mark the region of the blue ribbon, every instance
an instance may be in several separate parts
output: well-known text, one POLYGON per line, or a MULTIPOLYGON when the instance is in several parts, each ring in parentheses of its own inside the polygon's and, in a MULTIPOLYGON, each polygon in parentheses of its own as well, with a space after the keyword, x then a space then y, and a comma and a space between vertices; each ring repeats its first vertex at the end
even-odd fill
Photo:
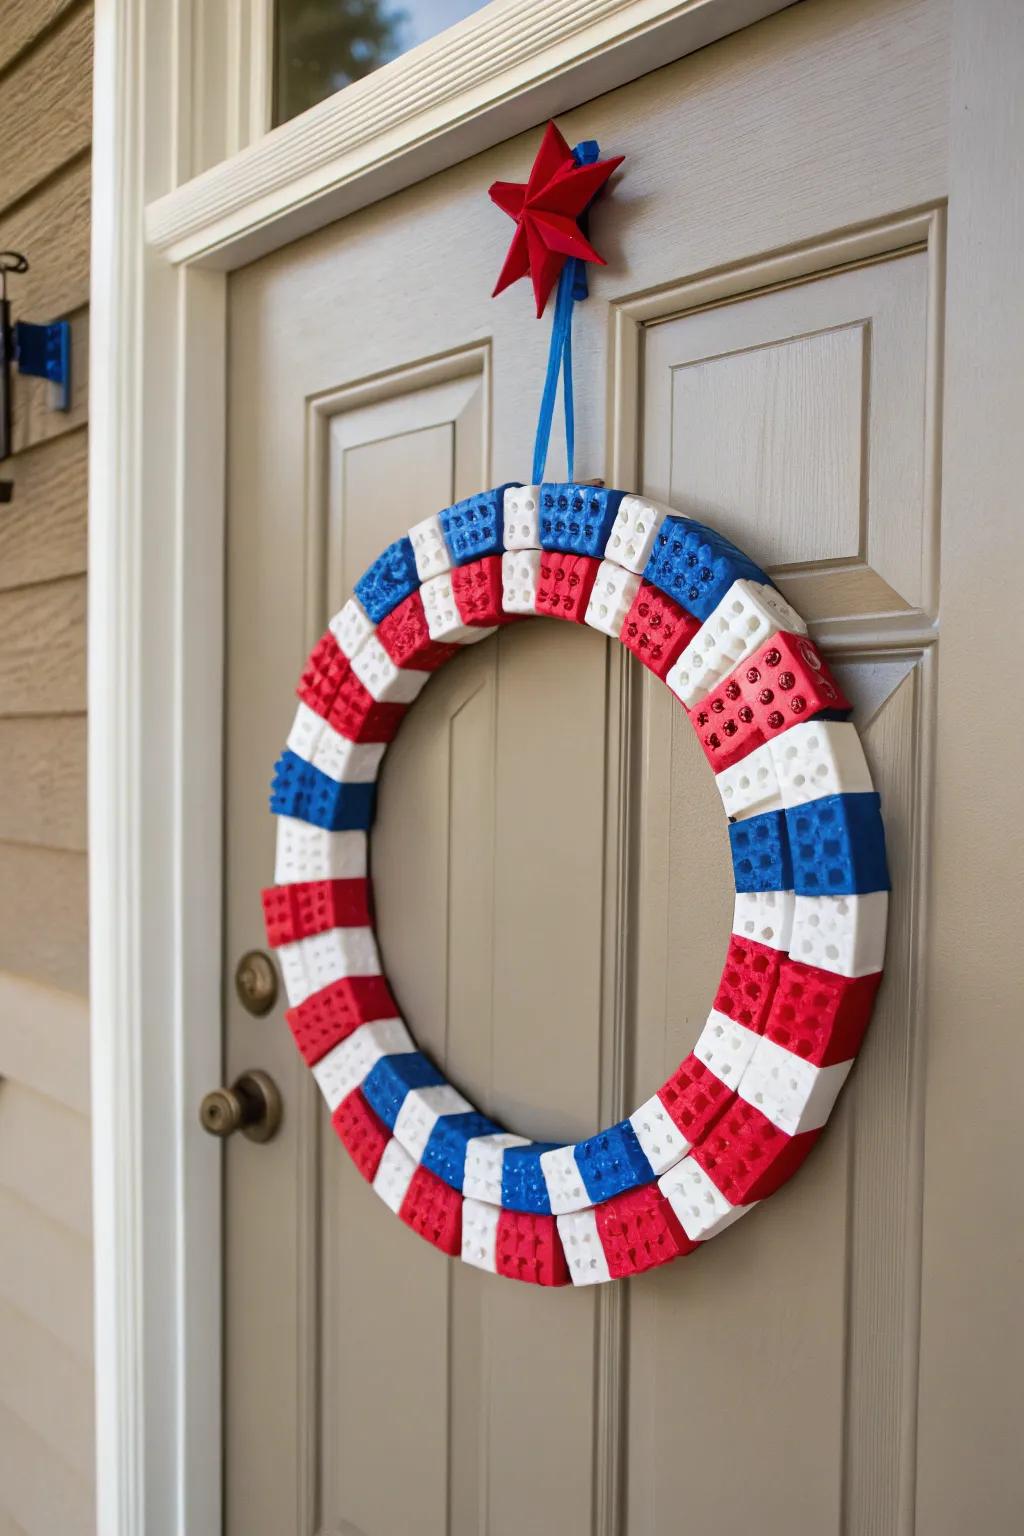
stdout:
MULTIPOLYGON (((562 374, 567 470, 567 480, 574 480, 575 430, 572 361, 572 318, 575 303, 587 298, 589 290, 585 262, 578 258, 568 258, 558 281, 547 369, 536 430, 531 483, 540 484, 544 480, 559 374, 562 374)), ((600 153, 597 140, 583 141, 572 150, 573 159, 578 166, 597 162, 600 153)), ((589 204, 580 219, 581 226, 586 234, 589 204)))

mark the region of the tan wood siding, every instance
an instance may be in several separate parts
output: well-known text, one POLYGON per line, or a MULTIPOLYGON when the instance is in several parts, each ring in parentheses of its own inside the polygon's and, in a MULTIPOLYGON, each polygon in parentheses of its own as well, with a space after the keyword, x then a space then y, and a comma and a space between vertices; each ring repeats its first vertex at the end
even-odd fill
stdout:
POLYGON ((0 1533, 36 1536, 94 1531, 91 1195, 89 1112, 85 667, 90 139, 92 7, 86 0, 6 0, 0 33, 0 112, 7 127, 0 149, 0 248, 24 251, 31 269, 8 284, 15 318, 40 322, 66 317, 72 325, 72 410, 55 412, 49 384, 15 375, 13 382, 13 456, 0 466, 0 476, 15 483, 14 499, 0 508, 0 1023, 0 1328, 0 1533))

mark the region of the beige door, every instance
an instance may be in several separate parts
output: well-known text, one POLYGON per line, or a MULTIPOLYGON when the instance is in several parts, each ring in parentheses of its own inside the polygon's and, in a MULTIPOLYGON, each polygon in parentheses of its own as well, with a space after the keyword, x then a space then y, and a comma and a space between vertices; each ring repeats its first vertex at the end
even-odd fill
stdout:
MULTIPOLYGON (((920 920, 933 715, 944 199, 947 191, 948 16, 942 0, 813 0, 598 100, 562 120, 568 140, 594 136, 626 165, 593 224, 610 261, 577 318, 578 473, 646 491, 707 518, 769 566, 833 658, 852 697, 883 800, 896 887, 885 986, 864 1055, 820 1148, 780 1196, 688 1262, 595 1291, 536 1292, 446 1261, 397 1222, 349 1166, 280 1016, 248 1017, 227 988, 226 1071, 266 1067, 284 1092, 285 1126, 272 1144, 226 1147, 226 1524, 231 1536, 429 1536, 717 1533, 892 1533, 911 1529, 920 1253, 922 1096, 917 989, 929 938, 920 920)), ((465 652, 429 688, 388 757, 372 851, 384 956, 417 1038, 481 1107, 530 1136, 571 1140, 632 1109, 688 1051, 708 1010, 730 923, 729 868, 719 803, 685 718, 664 690, 595 633, 550 623, 523 626, 465 652)), ((293 712, 293 689, 306 651, 371 557, 415 520, 480 487, 527 476, 549 327, 532 321, 526 288, 489 300, 511 227, 486 199, 492 179, 522 179, 539 137, 530 132, 265 259, 231 278, 226 972, 262 938, 258 892, 274 870, 267 781, 293 712)))

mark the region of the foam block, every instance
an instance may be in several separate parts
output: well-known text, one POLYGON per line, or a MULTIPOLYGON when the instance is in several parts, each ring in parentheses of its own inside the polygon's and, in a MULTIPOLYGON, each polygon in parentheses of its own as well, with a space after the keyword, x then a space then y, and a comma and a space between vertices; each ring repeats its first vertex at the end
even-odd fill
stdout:
POLYGON ((793 871, 785 814, 781 811, 769 811, 729 825, 729 833, 736 891, 742 893, 794 890, 793 871))
POLYGON ((714 1009, 759 1035, 763 1030, 780 974, 782 955, 777 948, 740 938, 733 934, 730 938, 725 962, 714 1001, 714 1009))
POLYGON ((784 812, 792 856, 793 886, 797 896, 860 894, 889 889, 884 830, 881 818, 879 796, 875 793, 829 795, 784 812))
POLYGON ((738 1022, 716 1009, 712 1009, 707 1022, 694 1047, 694 1055, 729 1088, 736 1090, 752 1058, 760 1036, 757 1032, 738 1022))
POLYGON ((440 513, 440 522, 455 567, 489 556, 499 555, 503 552, 504 497, 509 485, 503 485, 465 499, 440 513))
POLYGON ((537 486, 508 487, 504 494, 503 539, 505 551, 540 549, 539 506, 541 487, 537 486))
POLYGON ((355 742, 386 742, 393 737, 406 710, 404 705, 377 702, 352 670, 351 664, 339 650, 333 636, 328 632, 315 646, 308 659, 297 690, 299 698, 327 721, 340 734, 355 742))
MULTIPOLYGON (((446 1086, 443 1075, 434 1063, 421 1052, 415 1051, 382 1056, 374 1065, 361 1085, 364 1097, 381 1120, 397 1135, 396 1123, 407 1098, 415 1091, 446 1086)), ((417 1150, 398 1137, 408 1152, 418 1158, 417 1150)))
POLYGON ((605 557, 627 570, 638 574, 643 571, 650 557, 656 537, 666 516, 670 514, 670 509, 639 495, 625 495, 618 505, 604 550, 605 557))
POLYGON ((737 820, 782 807, 782 798, 773 755, 774 743, 766 743, 715 775, 715 782, 727 816, 737 820))
POLYGON ((313 1067, 313 1074, 332 1113, 341 1101, 354 1089, 361 1086, 365 1078, 382 1055, 415 1051, 415 1046, 402 1020, 396 1017, 372 1022, 362 1025, 320 1059, 313 1067))
POLYGON ((684 1139, 692 1146, 698 1142, 732 1099, 733 1093, 709 1068, 691 1052, 658 1091, 658 1096, 684 1139))
POLYGON ((528 1138, 501 1131, 469 1138, 466 1148, 463 1191, 465 1195, 497 1206, 502 1203, 503 1164, 506 1150, 512 1147, 524 1147, 530 1144, 528 1138))
POLYGON ((406 536, 389 545, 354 585, 355 595, 371 621, 377 624, 420 584, 411 540, 406 536))
POLYGON ((376 787, 373 782, 339 782, 287 749, 276 762, 269 804, 272 814, 306 821, 330 831, 368 829, 373 819, 376 787))
POLYGON ((535 612, 541 557, 540 551, 536 549, 516 549, 506 552, 502 557, 502 604, 506 614, 531 615, 535 612))
POLYGON ((592 1205, 639 1184, 650 1182, 654 1175, 630 1121, 624 1120, 593 1136, 577 1143, 574 1149, 574 1155, 592 1205))
POLYGON ((499 1207, 471 1198, 464 1198, 462 1210, 462 1241, 461 1256, 464 1262, 491 1273, 497 1273, 497 1232, 501 1213, 499 1207))
POLYGON ((535 611, 542 616, 548 616, 578 623, 583 623, 599 562, 584 556, 544 552, 540 563, 535 611))
POLYGON ((585 623, 614 639, 618 639, 640 583, 639 576, 625 570, 606 559, 601 562, 598 570, 585 613, 585 623))
MULTIPOLYGON (((777 1191, 803 1162, 820 1133, 818 1129, 790 1137, 754 1106, 738 1096, 684 1162, 696 1162, 728 1205, 735 1209, 747 1207, 777 1191)), ((689 1235, 694 1236, 681 1213, 677 1211, 689 1235)))
POLYGON ((737 892, 734 907, 732 931, 740 939, 751 941, 786 952, 790 949, 794 913, 795 895, 792 891, 737 892))
MULTIPOLYGON (((423 1150, 421 1161, 453 1188, 464 1191, 467 1165, 470 1145, 478 1145, 482 1140, 502 1135, 500 1129, 493 1120, 468 1106, 466 1111, 446 1113, 438 1119, 423 1150)), ((497 1196, 500 1202, 500 1183, 497 1196)))
POLYGON ((501 556, 492 556, 470 562, 453 570, 451 578, 453 595, 460 615, 464 623, 471 627, 486 627, 489 634, 498 625, 507 621, 502 605, 503 589, 501 556))
POLYGON ((370 1182, 374 1179, 389 1138, 388 1130, 375 1114, 357 1087, 343 1099, 332 1114, 332 1125, 363 1178, 370 1182))
POLYGON ((408 1185, 398 1212, 401 1220, 419 1235, 443 1252, 453 1257, 461 1254, 462 1240, 462 1196, 446 1185, 425 1167, 416 1168, 408 1185))
POLYGON ((605 1257, 610 1278, 615 1279, 644 1272, 692 1252, 698 1245, 687 1237, 670 1204, 654 1183, 617 1196, 595 1208, 596 1229, 605 1257))
POLYGON ((416 1163, 393 1137, 386 1145, 372 1183, 373 1189, 396 1216, 400 1214, 403 1203, 417 1169, 416 1163))
POLYGON ((415 700, 432 675, 429 671, 397 666, 391 658, 377 635, 370 637, 351 661, 353 671, 373 698, 380 702, 408 704, 415 700))
POLYGON ((621 492, 602 487, 594 487, 568 483, 546 483, 540 487, 539 522, 541 546, 545 550, 585 556, 598 560, 602 558, 615 517, 623 497, 621 492))
POLYGON ((690 1143, 678 1127, 659 1096, 655 1094, 641 1105, 629 1118, 644 1154, 656 1176, 662 1174, 682 1158, 690 1150, 690 1143))
POLYGON ((335 980, 355 975, 370 976, 380 974, 381 967, 373 930, 369 927, 353 927, 342 929, 337 928, 279 947, 276 952, 290 1005, 294 1007, 335 980))
POLYGON ((550 1215, 528 1213, 505 1209, 499 1215, 496 1244, 496 1270, 499 1275, 542 1286, 559 1286, 567 1284, 569 1279, 565 1256, 554 1217, 550 1215))
POLYGON ((852 1065, 852 1061, 819 1067, 794 1054, 769 1038, 761 1037, 737 1088, 739 1097, 762 1112, 777 1128, 792 1137, 817 1129, 825 1124, 852 1065))
POLYGON ((791 959, 784 959, 764 1035, 799 1056, 819 1066, 825 1066, 850 1059, 856 1054, 870 1019, 874 998, 881 978, 879 973, 852 978, 808 966, 791 959))
POLYGON ((669 1203, 687 1238, 694 1244, 708 1240, 735 1223, 750 1208, 750 1204, 731 1204, 693 1153, 678 1164, 658 1181, 658 1188, 669 1203))
POLYGON ((666 679, 678 657, 700 626, 700 621, 657 588, 642 579, 622 627, 620 637, 624 645, 650 670, 662 680, 666 679))
POLYGON ((770 586, 764 572, 719 534, 694 521, 672 515, 665 518, 657 532, 648 561, 643 571, 644 579, 657 587, 702 621, 708 619, 735 581, 744 579, 770 586))
POLYGON ((412 548, 418 576, 421 583, 433 576, 443 573, 451 568, 451 556, 445 540, 440 517, 436 513, 415 524, 409 531, 409 538, 412 548))
POLYGON ((420 592, 430 636, 432 640, 461 645, 474 643, 485 638, 493 629, 467 624, 461 615, 455 598, 451 572, 431 578, 422 584, 420 592))
POLYGON ((436 641, 431 638, 420 592, 416 591, 403 600, 377 627, 376 636, 392 661, 399 667, 429 672, 435 671, 456 653, 457 646, 436 641))
POLYGON ((852 723, 844 721, 813 720, 793 727, 780 739, 770 742, 769 747, 775 765, 782 805, 790 808, 827 796, 844 793, 870 793, 873 788, 869 769, 856 728, 852 723))
POLYGON ((735 581, 690 640, 666 679, 669 686, 688 708, 692 708, 710 693, 713 688, 779 630, 806 635, 806 624, 775 588, 765 583, 742 579, 735 581))
POLYGON ((330 832, 293 818, 278 817, 274 883, 279 885, 293 882, 365 877, 367 869, 367 836, 364 831, 330 832))
POLYGON ((342 653, 346 658, 351 659, 374 631, 374 625, 356 596, 348 599, 337 614, 329 622, 329 629, 342 653))
POLYGON ((603 1246, 598 1232, 595 1211, 587 1210, 560 1215, 557 1219, 558 1232, 566 1258, 570 1278, 574 1287, 605 1282, 611 1278, 603 1246))
POLYGON ((553 1148, 543 1154, 540 1161, 547 1190, 551 1212, 556 1215, 584 1209, 593 1204, 576 1161, 572 1144, 553 1148))
POLYGON ((302 882, 266 888, 261 892, 268 945, 275 948, 335 927, 368 926, 371 922, 368 880, 302 882))
POLYGON ((885 951, 888 905, 888 893, 883 890, 860 895, 838 896, 795 896, 791 952, 792 958, 810 966, 852 977, 870 974, 882 970, 885 951))
POLYGON ((534 1142, 521 1146, 513 1146, 505 1148, 502 1165, 501 1204, 508 1209, 521 1212, 550 1215, 550 1205, 540 1159, 555 1144, 534 1142))
POLYGON ((287 1011, 286 1018, 297 1046, 307 1064, 313 1065, 337 1044, 348 1037, 362 1024, 399 1016, 399 1010, 384 976, 354 976, 339 979, 305 999, 302 1003, 287 1011))
POLYGON ((355 743, 343 737, 308 705, 300 702, 286 744, 288 750, 339 783, 372 783, 375 779, 387 743, 355 743))

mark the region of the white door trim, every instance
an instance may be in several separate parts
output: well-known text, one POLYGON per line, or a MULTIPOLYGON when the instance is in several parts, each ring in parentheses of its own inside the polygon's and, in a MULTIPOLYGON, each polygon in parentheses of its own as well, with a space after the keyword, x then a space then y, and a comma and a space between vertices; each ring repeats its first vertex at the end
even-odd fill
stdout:
MULTIPOLYGON (((259 118, 265 83, 265 26, 232 27, 224 76, 196 66, 211 8, 188 0, 95 0, 95 38, 90 450, 89 759, 94 1222, 96 1260, 97 1502, 99 1536, 212 1536, 221 1529, 220 1424, 220 1166, 218 1149, 196 1127, 197 1098, 220 1074, 221 788, 226 271, 308 230, 783 7, 783 0, 498 0, 457 32, 481 45, 446 98, 438 85, 447 44, 428 44, 357 88, 364 106, 400 80, 406 93, 400 122, 360 135, 351 120, 347 92, 188 181, 211 143, 237 144, 259 118), (500 68, 488 67, 481 41, 515 14, 500 68), (252 36, 264 62, 245 52, 252 36)), ((999 57, 993 6, 957 0, 952 151, 970 165, 971 108, 995 109, 987 87, 999 57)), ((1011 232, 1008 213, 984 204, 994 248, 1020 248, 1024 219, 1018 200, 1011 232)), ((973 273, 959 274, 965 316, 973 273)), ((253 15, 265 22, 269 0, 253 0, 253 15)))

